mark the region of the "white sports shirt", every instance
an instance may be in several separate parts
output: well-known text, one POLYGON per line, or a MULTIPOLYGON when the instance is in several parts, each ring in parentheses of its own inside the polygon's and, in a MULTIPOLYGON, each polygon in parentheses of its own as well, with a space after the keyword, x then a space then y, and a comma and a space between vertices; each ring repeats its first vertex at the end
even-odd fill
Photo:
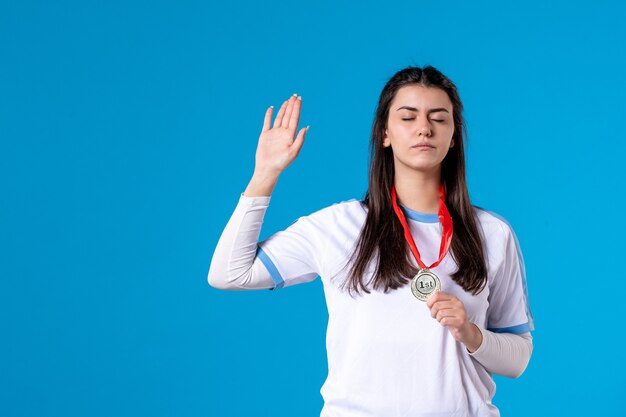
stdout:
MULTIPOLYGON (((320 391, 325 401, 320 417, 389 417, 396 416, 432 417, 499 416, 498 409, 491 403, 496 389, 490 372, 473 356, 481 350, 471 354, 439 322, 432 318, 425 303, 417 300, 412 294, 409 285, 387 293, 370 287, 371 293, 352 297, 337 287, 346 277, 348 268, 341 270, 353 250, 353 246, 365 221, 367 208, 357 199, 332 204, 307 216, 300 217, 287 228, 258 243, 256 255, 269 272, 274 282, 272 290, 311 281, 321 276, 329 317, 327 333, 328 376, 320 391)), ((515 234, 507 222, 495 214, 475 207, 486 255, 488 270, 488 284, 480 294, 474 296, 466 292, 449 277, 457 267, 449 254, 432 270, 441 279, 441 289, 463 301, 470 320, 480 328, 499 333, 524 334, 535 328, 528 303, 523 260, 515 234)), ((436 214, 418 213, 401 205, 424 264, 430 265, 437 259, 441 238, 441 225, 436 214)), ((239 233, 258 233, 259 225, 239 233)), ((371 262, 365 282, 370 278, 375 264, 371 262)), ((239 203, 253 200, 242 195, 239 203)))

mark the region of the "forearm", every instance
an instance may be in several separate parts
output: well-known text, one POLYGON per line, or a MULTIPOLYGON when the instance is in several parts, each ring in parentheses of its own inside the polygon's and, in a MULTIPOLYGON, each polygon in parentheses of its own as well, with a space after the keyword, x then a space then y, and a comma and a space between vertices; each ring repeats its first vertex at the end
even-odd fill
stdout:
POLYGON ((510 333, 495 333, 477 326, 482 336, 482 342, 478 348, 472 353, 468 348, 468 354, 484 366, 489 372, 513 378, 517 378, 523 373, 527 366, 533 349, 532 336, 528 333, 519 335, 510 333))

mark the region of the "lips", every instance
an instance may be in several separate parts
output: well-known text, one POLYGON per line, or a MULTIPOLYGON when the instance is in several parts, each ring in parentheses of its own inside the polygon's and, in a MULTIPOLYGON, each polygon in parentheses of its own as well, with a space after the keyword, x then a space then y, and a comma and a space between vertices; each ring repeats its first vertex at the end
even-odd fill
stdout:
POLYGON ((411 147, 413 148, 433 148, 435 147, 427 143, 422 143, 420 144, 418 144, 411 147))

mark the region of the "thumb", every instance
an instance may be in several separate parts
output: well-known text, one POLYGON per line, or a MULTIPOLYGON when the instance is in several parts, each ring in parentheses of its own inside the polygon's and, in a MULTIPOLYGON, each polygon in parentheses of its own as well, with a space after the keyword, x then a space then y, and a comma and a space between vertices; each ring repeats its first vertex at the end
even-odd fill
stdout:
POLYGON ((304 141, 305 135, 308 131, 310 127, 310 126, 305 127, 307 128, 302 128, 299 132, 297 136, 292 145, 292 148, 296 155, 299 154, 299 153, 304 141))

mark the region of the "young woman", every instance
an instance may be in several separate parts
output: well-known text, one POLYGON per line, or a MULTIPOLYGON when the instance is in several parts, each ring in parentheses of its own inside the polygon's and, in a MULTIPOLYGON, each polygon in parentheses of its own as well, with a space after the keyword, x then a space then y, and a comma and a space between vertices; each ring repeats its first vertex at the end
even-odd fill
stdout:
POLYGON ((407 67, 394 74, 382 89, 372 129, 369 183, 365 199, 339 202, 298 219, 287 228, 258 243, 262 221, 280 173, 297 157, 309 127, 297 131, 302 101, 296 94, 282 104, 271 127, 272 107, 267 109, 257 149, 254 175, 241 197, 216 247, 208 275, 209 285, 227 290, 276 289, 322 278, 329 316, 327 346, 329 376, 320 390, 325 401, 321 417, 410 416, 499 416, 499 411, 492 401, 495 391, 492 373, 516 377, 524 371, 531 355, 533 322, 528 304, 523 261, 513 229, 500 216, 471 205, 466 185, 464 155, 465 127, 461 102, 455 85, 434 67, 407 67))

